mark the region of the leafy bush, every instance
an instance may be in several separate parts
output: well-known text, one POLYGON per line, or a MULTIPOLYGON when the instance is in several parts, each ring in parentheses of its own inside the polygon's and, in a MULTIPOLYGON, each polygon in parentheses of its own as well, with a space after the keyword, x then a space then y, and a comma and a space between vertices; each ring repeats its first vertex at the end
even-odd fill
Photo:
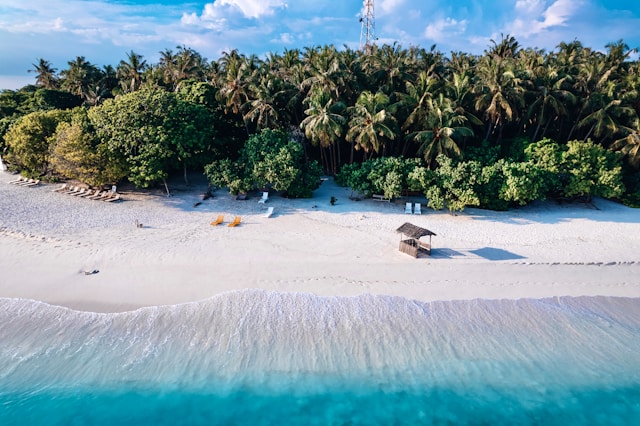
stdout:
POLYGON ((480 206, 480 199, 476 190, 480 182, 482 168, 480 163, 476 161, 461 162, 454 164, 453 160, 443 155, 438 155, 437 160, 439 166, 435 171, 435 185, 427 189, 428 206, 437 210, 441 209, 446 205, 450 212, 463 211, 466 206, 480 206))
POLYGON ((251 136, 240 153, 240 157, 236 162, 228 159, 216 161, 205 167, 205 173, 213 185, 224 187, 228 187, 231 193, 246 192, 254 188, 261 188, 270 187, 278 191, 286 191, 289 197, 309 197, 314 189, 318 188, 321 170, 316 161, 305 162, 304 150, 301 144, 290 140, 285 132, 266 129, 260 133, 251 136))
POLYGON ((10 167, 32 176, 40 176, 46 174, 49 169, 49 160, 50 146, 59 123, 69 120, 70 115, 69 111, 54 110, 50 111, 30 113, 17 120, 9 129, 4 137, 8 151, 5 158, 10 167))

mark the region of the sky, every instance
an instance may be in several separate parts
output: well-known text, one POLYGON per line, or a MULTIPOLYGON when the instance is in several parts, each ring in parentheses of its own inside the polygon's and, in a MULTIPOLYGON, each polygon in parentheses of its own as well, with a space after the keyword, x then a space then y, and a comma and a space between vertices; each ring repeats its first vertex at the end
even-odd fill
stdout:
MULTIPOLYGON (((334 44, 338 49, 346 46, 356 49, 360 47, 362 0, 49 0, 0 0, 0 89, 16 89, 35 82, 34 65, 41 58, 47 60, 59 71, 68 68, 68 62, 79 56, 98 66, 111 65, 115 67, 131 51, 144 56, 148 63, 158 63, 160 51, 184 46, 195 50, 210 61, 218 59, 223 52, 235 49, 246 55, 253 54, 263 57, 270 52, 280 53, 288 49, 334 44)), ((511 35, 524 47, 533 47, 553 51, 560 42, 570 42, 576 39, 592 49, 604 51, 607 43, 622 40, 632 48, 640 47, 640 0, 374 0, 376 43, 399 44, 403 47, 418 46, 428 49, 433 45, 444 54, 454 51, 480 54, 503 35, 511 35)))

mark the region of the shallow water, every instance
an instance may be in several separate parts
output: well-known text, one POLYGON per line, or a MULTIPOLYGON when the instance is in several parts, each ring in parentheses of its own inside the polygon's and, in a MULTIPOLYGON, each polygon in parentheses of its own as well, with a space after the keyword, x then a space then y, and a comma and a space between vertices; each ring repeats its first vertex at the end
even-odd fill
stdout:
POLYGON ((382 296, 335 298, 247 290, 221 295, 206 301, 113 314, 86 313, 20 299, 0 299, 0 424, 396 424, 640 424, 640 299, 593 297, 532 300, 421 302, 382 296))

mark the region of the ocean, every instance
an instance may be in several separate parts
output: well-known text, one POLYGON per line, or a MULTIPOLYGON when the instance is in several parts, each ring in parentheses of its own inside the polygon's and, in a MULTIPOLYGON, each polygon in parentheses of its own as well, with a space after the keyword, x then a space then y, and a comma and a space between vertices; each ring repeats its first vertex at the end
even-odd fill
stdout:
POLYGON ((0 424, 5 425, 281 425, 496 425, 640 425, 640 298, 566 297, 545 299, 452 301, 427 303, 386 296, 333 297, 246 290, 223 294, 204 301, 111 314, 81 312, 23 299, 0 299, 0 424))

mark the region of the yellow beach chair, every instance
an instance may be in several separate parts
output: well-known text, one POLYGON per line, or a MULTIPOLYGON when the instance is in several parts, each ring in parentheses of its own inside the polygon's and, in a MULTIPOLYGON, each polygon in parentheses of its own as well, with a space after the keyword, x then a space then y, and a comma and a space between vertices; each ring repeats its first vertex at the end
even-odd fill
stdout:
POLYGON ((229 224, 228 227, 234 227, 240 224, 241 220, 242 219, 238 216, 237 215, 234 219, 234 221, 229 224))
POLYGON ((218 215, 217 219, 216 220, 211 222, 210 225, 215 226, 216 226, 222 223, 224 219, 223 215, 218 215))

